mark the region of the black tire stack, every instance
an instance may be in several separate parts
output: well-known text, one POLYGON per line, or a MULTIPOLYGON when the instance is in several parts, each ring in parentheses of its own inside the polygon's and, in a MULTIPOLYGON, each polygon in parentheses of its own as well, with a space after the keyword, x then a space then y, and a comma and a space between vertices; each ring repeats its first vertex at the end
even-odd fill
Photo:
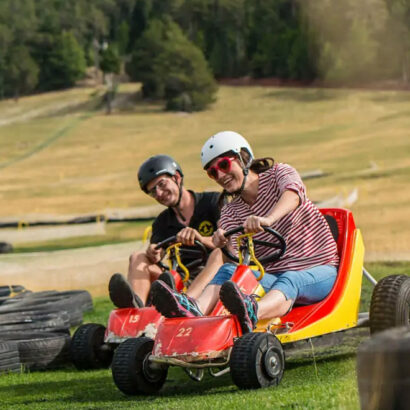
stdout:
POLYGON ((80 325, 83 319, 83 312, 93 310, 92 298, 88 292, 79 290, 61 292, 55 291, 33 292, 27 291, 21 286, 0 287, 0 372, 8 371, 12 372, 24 370, 41 370, 59 367, 70 362, 69 350, 70 346, 70 327, 80 325))
POLYGON ((364 342, 359 346, 357 360, 357 373, 361 407, 366 410, 389 409, 409 409, 410 399, 410 276, 404 275, 392 275, 384 278, 378 282, 373 291, 370 308, 370 329, 372 337, 364 342))

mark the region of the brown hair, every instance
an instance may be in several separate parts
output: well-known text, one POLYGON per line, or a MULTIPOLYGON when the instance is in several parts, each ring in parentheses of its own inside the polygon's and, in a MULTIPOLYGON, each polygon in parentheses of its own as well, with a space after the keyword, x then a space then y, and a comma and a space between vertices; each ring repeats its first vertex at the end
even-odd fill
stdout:
MULTIPOLYGON (((257 174, 264 172, 271 168, 274 164, 274 159, 271 157, 265 157, 253 159, 248 167, 249 169, 257 174)), ((220 209, 226 204, 230 202, 234 199, 239 195, 235 193, 229 193, 224 189, 221 193, 218 200, 218 204, 220 209)), ((247 150, 242 148, 240 154, 241 157, 244 164, 249 164, 251 158, 250 154, 247 150)), ((230 154, 234 155, 239 157, 239 155, 231 151, 220 155, 223 156, 230 154)))

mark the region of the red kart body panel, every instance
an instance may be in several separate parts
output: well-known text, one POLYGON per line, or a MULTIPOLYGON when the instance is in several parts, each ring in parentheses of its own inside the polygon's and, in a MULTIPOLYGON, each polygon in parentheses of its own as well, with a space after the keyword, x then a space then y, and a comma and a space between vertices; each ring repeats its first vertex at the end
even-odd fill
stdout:
MULTIPOLYGON (((164 319, 154 307, 145 307, 143 308, 119 308, 112 311, 109 317, 104 339, 104 343, 120 343, 129 338, 139 337, 144 335, 148 337, 155 338, 156 333, 159 323, 164 319)), ((184 284, 179 274, 175 271, 171 271, 174 278, 177 291, 179 292, 183 290, 184 284)))
POLYGON ((218 316, 179 318, 166 319, 160 324, 153 349, 154 356, 163 356, 188 362, 193 360, 198 361, 213 359, 221 356, 220 352, 224 352, 229 348, 233 346, 233 339, 241 335, 240 327, 236 317, 230 316, 218 316))
POLYGON ((122 308, 113 310, 110 314, 105 334, 104 341, 107 343, 119 343, 125 340, 125 339, 138 337, 143 335, 154 338, 159 324, 164 319, 154 307, 145 307, 143 308, 122 308))
MULTIPOLYGON (((153 351, 154 356, 159 357, 170 357, 188 362, 205 360, 219 357, 226 356, 229 348, 233 346, 234 338, 242 336, 242 332, 236 317, 229 314, 219 300, 215 307, 209 316, 201 317, 179 318, 165 318, 163 322, 159 325, 153 351)), ((261 288, 253 273, 247 265, 239 265, 236 270, 232 278, 239 286, 242 291, 249 294, 259 292, 261 288)))

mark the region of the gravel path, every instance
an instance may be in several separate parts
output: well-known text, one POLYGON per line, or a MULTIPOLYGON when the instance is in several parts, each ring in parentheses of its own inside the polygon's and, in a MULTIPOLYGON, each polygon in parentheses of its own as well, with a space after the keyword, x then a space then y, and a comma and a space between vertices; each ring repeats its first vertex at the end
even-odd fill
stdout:
POLYGON ((73 289, 86 289, 94 295, 107 295, 107 287, 108 281, 112 274, 116 272, 127 273, 129 255, 136 250, 142 249, 142 242, 130 242, 122 244, 58 251, 21 254, 10 254, 0 255, 0 285, 20 284, 33 291, 38 291, 48 289, 62 290, 73 289))

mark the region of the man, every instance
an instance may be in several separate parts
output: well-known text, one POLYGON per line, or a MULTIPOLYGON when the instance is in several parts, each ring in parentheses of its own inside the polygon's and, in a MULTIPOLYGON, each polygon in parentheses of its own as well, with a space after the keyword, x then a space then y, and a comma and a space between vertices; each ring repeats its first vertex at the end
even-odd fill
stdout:
MULTIPOLYGON (((214 192, 196 193, 186 189, 183 185, 183 173, 181 168, 174 159, 167 155, 156 155, 146 160, 140 167, 138 174, 139 183, 142 190, 153 198, 159 203, 167 207, 153 222, 150 244, 145 251, 135 252, 130 256, 127 282, 121 274, 114 274, 109 283, 109 291, 111 299, 117 307, 144 307, 147 301, 151 285, 163 272, 158 264, 163 256, 163 250, 155 248, 158 243, 172 236, 177 234, 177 241, 187 245, 194 245, 195 239, 201 242, 210 250, 214 249, 212 241, 212 234, 217 228, 217 222, 219 218, 218 193, 214 192)), ((218 248, 211 253, 204 268, 191 284, 187 292, 190 297, 197 297, 212 278, 222 264, 222 254, 218 248)))

